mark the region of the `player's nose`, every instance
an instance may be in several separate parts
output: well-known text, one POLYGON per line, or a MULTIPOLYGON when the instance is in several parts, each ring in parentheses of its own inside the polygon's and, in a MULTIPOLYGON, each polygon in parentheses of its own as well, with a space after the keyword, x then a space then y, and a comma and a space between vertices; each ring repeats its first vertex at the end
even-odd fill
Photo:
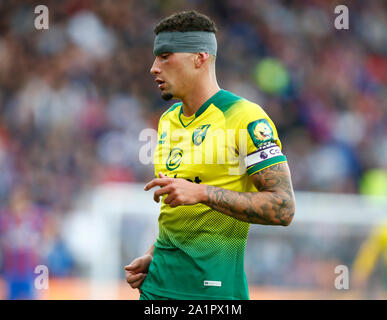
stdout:
POLYGON ((157 57, 156 57, 150 70, 150 73, 153 75, 159 74, 161 70, 160 69, 158 65, 157 59, 158 61, 157 57))

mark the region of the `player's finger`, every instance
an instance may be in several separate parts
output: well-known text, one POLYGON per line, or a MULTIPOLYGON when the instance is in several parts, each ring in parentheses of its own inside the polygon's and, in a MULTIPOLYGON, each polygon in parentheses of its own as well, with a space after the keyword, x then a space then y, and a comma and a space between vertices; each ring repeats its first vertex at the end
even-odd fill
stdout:
POLYGON ((130 263, 131 264, 125 266, 124 269, 128 271, 133 271, 139 267, 140 265, 140 261, 137 259, 136 259, 130 263))
POLYGON ((127 282, 130 284, 134 283, 141 279, 142 279, 142 278, 144 274, 142 273, 132 274, 134 273, 127 273, 126 278, 127 282))
POLYGON ((145 276, 136 282, 131 284, 131 287, 135 289, 138 288, 140 288, 145 279, 146 275, 145 276))
POLYGON ((154 200, 157 202, 159 202, 159 199, 161 195, 168 194, 172 191, 172 189, 171 185, 169 185, 164 187, 163 187, 159 189, 154 192, 154 200))
POLYGON ((139 278, 137 281, 133 282, 130 284, 132 288, 139 288, 145 279, 147 275, 148 274, 141 274, 140 280, 139 278))
POLYGON ((172 182, 174 180, 171 178, 156 178, 149 182, 145 185, 144 190, 147 191, 156 186, 164 186, 172 182))
POLYGON ((166 204, 170 204, 174 199, 175 201, 176 195, 177 194, 172 193, 168 194, 168 195, 164 200, 165 205, 166 204))
POLYGON ((162 178, 167 178, 167 176, 166 176, 161 172, 159 172, 159 177, 162 178))
POLYGON ((179 206, 179 205, 183 205, 183 204, 182 202, 177 200, 178 199, 175 199, 168 205, 173 208, 179 206))

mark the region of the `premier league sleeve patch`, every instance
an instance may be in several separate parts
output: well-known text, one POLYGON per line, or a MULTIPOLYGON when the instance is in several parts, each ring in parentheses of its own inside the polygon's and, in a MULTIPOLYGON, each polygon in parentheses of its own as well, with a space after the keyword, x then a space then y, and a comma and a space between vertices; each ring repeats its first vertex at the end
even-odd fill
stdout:
POLYGON ((252 140, 254 144, 257 148, 263 144, 273 140, 273 129, 268 120, 266 119, 260 119, 249 123, 247 129, 252 140))

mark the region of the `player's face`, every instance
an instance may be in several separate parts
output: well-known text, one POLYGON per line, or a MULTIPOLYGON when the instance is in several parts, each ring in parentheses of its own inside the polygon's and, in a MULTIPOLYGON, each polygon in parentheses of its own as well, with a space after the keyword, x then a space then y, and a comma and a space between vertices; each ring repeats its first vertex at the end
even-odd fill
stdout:
POLYGON ((192 74, 192 59, 192 55, 188 53, 164 53, 156 57, 150 71, 155 77, 155 81, 158 85, 159 89, 161 90, 163 99, 168 100, 175 98, 181 99, 189 90, 192 74))

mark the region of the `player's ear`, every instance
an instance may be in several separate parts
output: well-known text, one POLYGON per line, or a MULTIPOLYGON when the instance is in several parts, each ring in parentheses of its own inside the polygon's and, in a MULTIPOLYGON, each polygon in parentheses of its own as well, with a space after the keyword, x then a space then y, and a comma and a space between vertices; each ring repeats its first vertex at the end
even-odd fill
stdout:
POLYGON ((196 68, 200 68, 210 57, 210 55, 208 53, 204 52, 200 52, 196 54, 195 55, 195 61, 194 59, 195 66, 196 68))

